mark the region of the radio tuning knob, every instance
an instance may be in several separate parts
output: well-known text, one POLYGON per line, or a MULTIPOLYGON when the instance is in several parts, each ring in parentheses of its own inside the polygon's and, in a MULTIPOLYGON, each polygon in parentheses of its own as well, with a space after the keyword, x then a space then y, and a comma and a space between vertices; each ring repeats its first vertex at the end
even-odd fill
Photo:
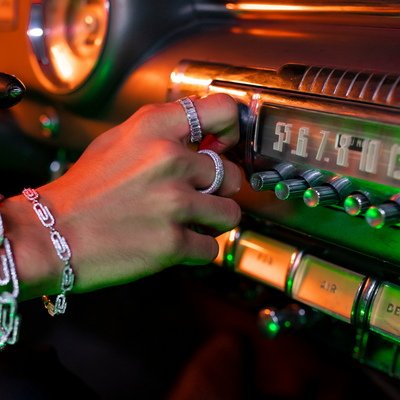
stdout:
POLYGON ((321 186, 313 187, 306 190, 303 197, 304 202, 308 207, 312 207, 341 204, 340 203, 346 196, 350 192, 349 190, 352 185, 350 181, 346 178, 334 177, 325 184, 321 186))
POLYGON ((319 171, 313 170, 308 170, 299 175, 298 179, 290 179, 279 182, 275 187, 275 193, 278 198, 284 200, 291 198, 301 198, 304 194, 308 188, 322 181, 322 175, 319 171))
POLYGON ((371 202, 367 195, 361 192, 359 192, 351 195, 346 198, 344 202, 344 211, 351 216, 356 216, 362 213, 368 209, 371 205, 371 202))
POLYGON ((294 166, 288 163, 281 163, 274 166, 274 168, 268 171, 254 173, 251 177, 250 184, 253 190, 257 191, 261 191, 274 190, 277 183, 285 179, 291 178, 294 174, 295 170, 294 166))
POLYGON ((331 205, 338 204, 340 199, 339 193, 330 185, 322 186, 307 189, 303 197, 304 203, 309 207, 315 207, 321 205, 331 205))
POLYGON ((400 194, 395 194, 397 195, 392 196, 389 201, 385 202, 379 206, 374 206, 370 207, 366 213, 365 217, 368 224, 372 227, 377 229, 384 226, 388 226, 400 223, 400 194))

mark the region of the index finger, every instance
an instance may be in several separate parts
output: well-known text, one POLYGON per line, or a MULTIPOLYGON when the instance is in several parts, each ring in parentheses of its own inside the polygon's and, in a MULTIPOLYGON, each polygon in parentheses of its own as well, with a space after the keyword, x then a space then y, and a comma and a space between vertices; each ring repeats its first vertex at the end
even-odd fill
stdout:
POLYGON ((218 154, 225 152, 235 145, 236 145, 239 139, 239 131, 238 108, 236 102, 231 96, 222 93, 218 93, 194 101, 198 116, 201 124, 203 135, 206 135, 200 146, 200 149, 208 149, 212 150, 218 154))

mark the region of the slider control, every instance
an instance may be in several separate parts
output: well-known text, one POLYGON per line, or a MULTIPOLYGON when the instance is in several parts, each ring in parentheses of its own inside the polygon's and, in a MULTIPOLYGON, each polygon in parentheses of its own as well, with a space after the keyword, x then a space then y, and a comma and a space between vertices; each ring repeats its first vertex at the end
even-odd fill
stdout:
POLYGON ((378 229, 384 226, 388 226, 396 224, 400 222, 400 194, 396 194, 390 198, 390 200, 385 202, 379 206, 373 206, 369 208, 365 215, 367 223, 372 227, 378 229))
POLYGON ((280 163, 272 169, 268 171, 258 172, 252 175, 250 180, 250 184, 253 190, 257 191, 261 191, 274 190, 277 183, 285 179, 291 178, 294 174, 295 170, 294 166, 288 163, 280 163))
POLYGON ((316 170, 308 170, 299 175, 297 179, 290 179, 279 182, 275 187, 275 194, 279 199, 284 200, 291 198, 301 198, 304 194, 308 188, 321 182, 323 178, 322 174, 316 170))

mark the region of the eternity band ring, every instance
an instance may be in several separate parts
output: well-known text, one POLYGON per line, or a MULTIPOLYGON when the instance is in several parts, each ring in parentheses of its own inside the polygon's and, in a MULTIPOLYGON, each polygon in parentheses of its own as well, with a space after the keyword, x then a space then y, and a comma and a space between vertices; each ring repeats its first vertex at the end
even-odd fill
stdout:
POLYGON ((179 100, 178 99, 178 103, 182 105, 185 111, 190 128, 190 139, 192 143, 197 141, 201 143, 202 137, 202 132, 200 123, 196 109, 192 101, 188 96, 179 100))
POLYGON ((198 151, 198 154, 206 154, 211 157, 215 165, 215 177, 213 182, 209 188, 204 190, 197 190, 201 193, 207 194, 211 194, 217 191, 221 185, 223 181, 224 175, 224 171, 223 162, 221 158, 220 158, 218 154, 211 150, 205 149, 207 150, 202 150, 198 151))

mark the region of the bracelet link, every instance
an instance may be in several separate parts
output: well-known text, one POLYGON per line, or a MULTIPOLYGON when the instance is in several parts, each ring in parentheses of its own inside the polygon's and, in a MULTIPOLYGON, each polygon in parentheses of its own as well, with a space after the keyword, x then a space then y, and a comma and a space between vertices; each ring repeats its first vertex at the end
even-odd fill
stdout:
POLYGON ((69 260, 71 256, 71 252, 65 238, 61 236, 59 232, 55 230, 52 230, 51 233, 50 237, 59 258, 65 262, 69 260))
POLYGON ((25 197, 30 201, 36 201, 39 196, 38 192, 34 189, 28 188, 29 189, 24 189, 22 192, 25 197))
POLYGON ((67 304, 65 295, 63 294, 65 293, 62 293, 57 296, 56 301, 54 306, 55 312, 55 314, 64 314, 66 309, 67 304))
POLYGON ((20 318, 16 313, 17 308, 17 304, 16 300, 13 295, 7 292, 3 292, 0 304, 0 349, 2 350, 6 344, 15 344, 17 341, 19 336, 20 318))
POLYGON ((69 291, 73 288, 74 280, 75 277, 72 269, 69 264, 66 264, 65 269, 64 267, 63 273, 61 287, 61 291, 64 292, 69 291))
POLYGON ((53 226, 55 222, 54 218, 46 206, 44 206, 40 203, 36 201, 37 202, 34 202, 33 208, 38 217, 40 221, 45 227, 49 227, 49 228, 53 227, 53 226))

